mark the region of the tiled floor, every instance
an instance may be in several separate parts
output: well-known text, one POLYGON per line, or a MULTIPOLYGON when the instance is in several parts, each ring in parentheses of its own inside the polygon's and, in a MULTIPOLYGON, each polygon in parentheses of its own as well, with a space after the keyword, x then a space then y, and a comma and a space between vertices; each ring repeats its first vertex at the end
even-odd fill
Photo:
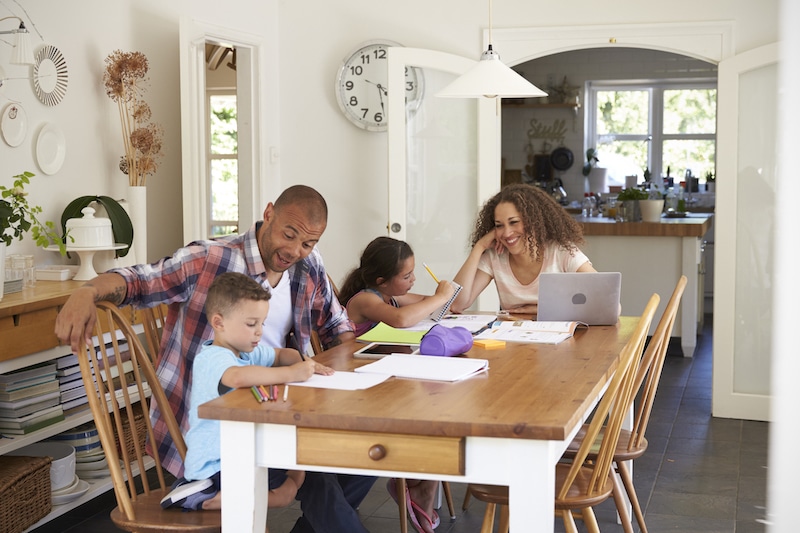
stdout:
MULTIPOLYGON (((767 423, 714 418, 710 416, 712 366, 710 316, 707 316, 703 335, 699 338, 695 358, 667 357, 648 432, 649 450, 635 465, 634 479, 650 532, 679 531, 683 533, 741 533, 764 532, 766 527, 759 520, 765 517, 768 428, 767 423)), ((71 512, 53 524, 37 529, 36 533, 68 531, 74 533, 110 532, 117 531, 107 516, 114 503, 113 494, 109 494, 71 512)), ((360 508, 365 526, 371 533, 394 533, 399 531, 396 505, 385 490, 385 480, 380 478, 360 508)), ((446 517, 446 507, 441 510, 443 520, 436 533, 478 533, 482 519, 483 504, 473 500, 467 512, 460 510, 465 486, 451 483, 458 517, 451 523, 446 517)), ((296 504, 284 509, 270 511, 268 520, 271 533, 287 533, 300 512, 296 504)), ((596 510, 603 533, 623 531, 616 521, 613 504, 606 502, 596 510)), ((556 522, 556 531, 563 531, 562 523, 556 522)))

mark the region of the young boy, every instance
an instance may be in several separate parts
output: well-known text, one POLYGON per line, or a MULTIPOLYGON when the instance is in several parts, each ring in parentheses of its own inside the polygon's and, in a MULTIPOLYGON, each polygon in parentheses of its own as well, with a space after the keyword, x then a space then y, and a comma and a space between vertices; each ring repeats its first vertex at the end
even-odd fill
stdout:
MULTIPOLYGON (((171 492, 161 501, 162 507, 181 507, 185 509, 217 509, 221 508, 220 465, 220 432, 219 421, 198 418, 197 407, 233 389, 306 380, 316 373, 327 375, 333 373, 332 369, 308 359, 303 360, 297 350, 286 348, 272 349, 260 343, 263 323, 268 315, 270 294, 245 274, 229 272, 221 275, 215 279, 209 289, 205 305, 205 313, 214 331, 214 339, 205 343, 193 361, 189 419, 189 429, 186 435, 187 452, 184 464, 184 476, 176 481, 171 492)), ((303 471, 271 470, 269 472, 269 507, 282 507, 291 503, 306 475, 303 471)))

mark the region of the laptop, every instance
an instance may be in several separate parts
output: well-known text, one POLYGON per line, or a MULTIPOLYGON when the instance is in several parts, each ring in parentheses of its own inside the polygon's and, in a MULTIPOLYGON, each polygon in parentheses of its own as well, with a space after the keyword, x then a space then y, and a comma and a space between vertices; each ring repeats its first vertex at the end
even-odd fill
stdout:
POLYGON ((537 321, 577 321, 592 325, 612 325, 617 323, 620 307, 621 272, 591 272, 575 273, 541 273, 539 277, 539 296, 537 321))

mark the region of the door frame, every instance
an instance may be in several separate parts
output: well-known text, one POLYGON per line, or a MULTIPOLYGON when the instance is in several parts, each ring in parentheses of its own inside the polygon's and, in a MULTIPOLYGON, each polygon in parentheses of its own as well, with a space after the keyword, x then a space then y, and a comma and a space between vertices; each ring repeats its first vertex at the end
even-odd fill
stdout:
POLYGON ((180 64, 183 236, 185 242, 208 238, 210 214, 207 210, 210 196, 206 152, 208 145, 205 62, 205 43, 210 42, 236 47, 237 57, 237 100, 239 211, 239 224, 240 232, 249 228, 260 216, 262 207, 262 173, 263 163, 260 149, 262 121, 262 77, 261 60, 264 44, 261 36, 184 17, 180 21, 180 64))

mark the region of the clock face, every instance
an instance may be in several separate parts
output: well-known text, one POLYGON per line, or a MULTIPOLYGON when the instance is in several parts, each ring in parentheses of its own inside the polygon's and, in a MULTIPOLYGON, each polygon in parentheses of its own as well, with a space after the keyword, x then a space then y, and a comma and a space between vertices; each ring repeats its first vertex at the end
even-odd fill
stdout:
MULTIPOLYGON (((358 126, 369 131, 386 131, 388 125, 386 114, 388 106, 388 47, 401 45, 388 41, 364 43, 354 52, 346 57, 337 77, 336 83, 337 101, 342 111, 349 120, 358 126)), ((405 98, 407 111, 414 111, 420 106, 423 89, 423 78, 420 69, 406 66, 405 79, 405 98)))

